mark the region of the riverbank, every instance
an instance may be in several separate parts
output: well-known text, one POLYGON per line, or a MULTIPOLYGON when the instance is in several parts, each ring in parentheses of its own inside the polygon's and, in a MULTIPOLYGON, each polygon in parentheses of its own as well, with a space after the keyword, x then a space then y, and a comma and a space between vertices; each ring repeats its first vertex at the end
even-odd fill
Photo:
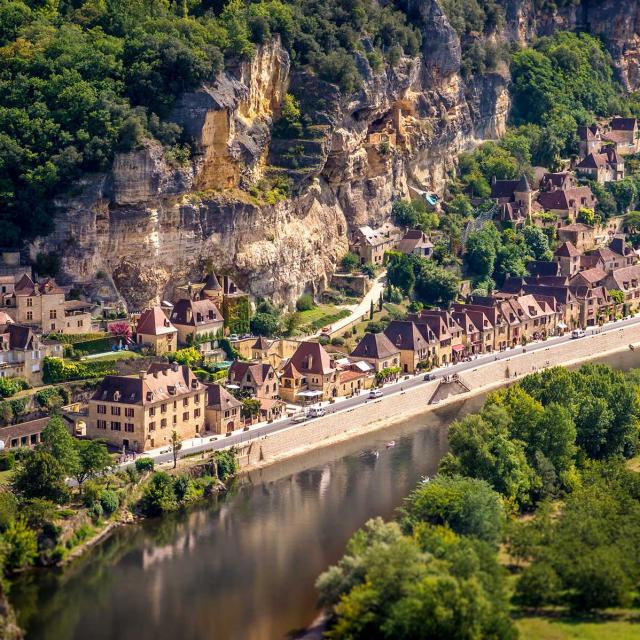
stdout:
POLYGON ((318 448, 331 446, 356 436, 380 430, 402 421, 493 390, 513 382, 532 372, 555 366, 577 366, 594 359, 613 355, 629 350, 630 346, 640 343, 640 323, 619 327, 614 326, 606 331, 582 338, 516 354, 504 359, 483 364, 459 374, 460 381, 470 390, 463 393, 452 394, 436 403, 429 404, 441 384, 440 379, 408 388, 386 393, 382 398, 252 440, 239 447, 239 460, 242 472, 256 471, 269 465, 275 464, 318 448))

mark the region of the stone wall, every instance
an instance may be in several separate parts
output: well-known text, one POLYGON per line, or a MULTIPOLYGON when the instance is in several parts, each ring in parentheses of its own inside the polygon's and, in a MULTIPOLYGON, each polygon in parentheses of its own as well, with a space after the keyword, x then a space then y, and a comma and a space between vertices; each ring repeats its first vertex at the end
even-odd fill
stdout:
MULTIPOLYGON (((327 446, 338 440, 375 430, 394 422, 398 422, 410 416, 427 412, 453 402, 458 402, 469 394, 454 395, 436 404, 428 405, 439 384, 438 380, 405 391, 391 394, 343 412, 327 416, 254 440, 246 445, 240 452, 240 461, 243 468, 264 465, 301 453, 311 448, 327 446)), ((460 379, 470 390, 471 394, 482 393, 501 386, 533 372, 551 366, 566 365, 589 360, 613 351, 628 349, 630 344, 640 343, 640 323, 631 326, 579 339, 533 352, 515 355, 511 358, 486 364, 460 374, 460 379)))

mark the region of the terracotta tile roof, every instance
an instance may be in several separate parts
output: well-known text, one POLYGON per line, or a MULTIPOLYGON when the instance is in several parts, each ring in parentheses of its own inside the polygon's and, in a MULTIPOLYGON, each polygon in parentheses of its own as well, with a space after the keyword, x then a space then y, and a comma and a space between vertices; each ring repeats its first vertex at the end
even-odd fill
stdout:
POLYGON ((365 378, 368 376, 363 372, 351 370, 347 370, 339 372, 338 376, 339 382, 343 383, 358 379, 365 378))
POLYGON ((34 283, 32 279, 25 273, 15 286, 15 294, 22 296, 36 296, 44 294, 64 294, 63 288, 62 290, 53 278, 47 278, 38 283, 34 283))
POLYGON ((581 278, 591 284, 595 284, 600 282, 604 280, 607 276, 607 272, 601 268, 597 267, 585 270, 580 272, 573 277, 571 281, 578 279, 578 282, 581 278))
POLYGON ((145 335, 163 335, 173 333, 177 333, 177 329, 172 325, 165 314, 159 306, 155 306, 150 309, 143 311, 138 322, 136 332, 145 335))
POLYGON ((582 198, 586 200, 584 206, 587 206, 594 201, 593 193, 589 187, 585 186, 583 187, 577 187, 566 189, 558 189, 554 191, 548 191, 541 193, 538 197, 538 203, 547 210, 568 210, 573 206, 578 207, 582 205, 582 198), (573 205, 569 204, 572 200, 575 204, 573 205))
POLYGON ((384 333, 366 333, 350 355, 354 357, 380 359, 388 358, 398 353, 399 351, 384 333))
POLYGON ((207 407, 216 410, 228 410, 241 407, 242 403, 238 400, 223 387, 217 383, 206 384, 207 407))
POLYGON ((623 291, 630 288, 637 288, 640 281, 640 265, 634 265, 613 270, 608 276, 606 285, 614 284, 616 286, 607 286, 608 289, 617 288, 623 291))

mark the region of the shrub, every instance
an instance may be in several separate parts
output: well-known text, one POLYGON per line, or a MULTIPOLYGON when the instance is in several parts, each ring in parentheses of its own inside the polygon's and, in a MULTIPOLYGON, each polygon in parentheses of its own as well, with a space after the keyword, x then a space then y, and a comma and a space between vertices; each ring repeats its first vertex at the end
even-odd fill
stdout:
POLYGON ((103 507, 101 503, 96 501, 91 504, 88 510, 89 515, 94 522, 97 522, 102 519, 104 515, 104 511, 103 507))
POLYGON ((139 473, 152 472, 154 469, 154 464, 155 464, 153 459, 149 457, 143 457, 135 460, 135 468, 139 473))
POLYGON ((298 299, 296 303, 296 307, 297 311, 301 312, 310 310, 314 308, 315 304, 312 296, 308 294, 302 294, 298 299))
POLYGON ((99 502, 103 509, 106 514, 109 515, 113 513, 118 509, 120 502, 118 494, 114 491, 109 489, 105 489, 101 491, 99 498, 99 502))
POLYGON ((344 338, 340 337, 335 337, 331 339, 331 344, 335 346, 342 346, 346 343, 345 342, 344 338))
POLYGON ((37 556, 38 547, 36 533, 28 527, 24 519, 20 517, 11 522, 4 533, 3 537, 7 546, 6 565, 8 569, 13 571, 24 568, 32 564, 37 556))
POLYGON ((0 377, 0 398, 6 398, 12 396, 21 391, 30 387, 30 385, 24 380, 20 378, 12 378, 0 377))
POLYGON ((0 471, 5 471, 9 470, 13 468, 15 462, 15 458, 12 451, 3 451, 0 455, 0 471))
POLYGON ((140 504, 142 511, 149 516, 157 516, 176 509, 177 503, 173 480, 171 476, 164 472, 154 472, 150 482, 145 488, 144 494, 140 504))
POLYGON ((69 381, 113 375, 117 373, 115 366, 112 362, 70 362, 61 358, 49 357, 45 357, 43 367, 43 381, 47 384, 51 384, 69 381))

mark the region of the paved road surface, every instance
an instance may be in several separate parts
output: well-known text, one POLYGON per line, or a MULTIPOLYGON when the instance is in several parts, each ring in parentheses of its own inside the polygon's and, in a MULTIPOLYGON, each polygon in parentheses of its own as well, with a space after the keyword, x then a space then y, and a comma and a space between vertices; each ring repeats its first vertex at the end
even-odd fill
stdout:
MULTIPOLYGON (((459 373, 476 368, 480 365, 499 360, 504 360, 522 353, 548 349, 567 342, 572 339, 570 332, 563 336, 551 338, 545 341, 531 343, 525 347, 519 347, 496 353, 481 356, 468 362, 464 362, 435 369, 430 372, 436 379, 454 373, 459 373)), ((269 424, 253 428, 246 432, 236 433, 230 437, 220 436, 213 443, 207 438, 203 438, 203 444, 190 447, 180 453, 185 456, 205 451, 215 451, 250 441, 296 425, 291 418, 285 418, 269 424)), ((333 405, 323 403, 328 413, 338 413, 346 411, 361 404, 375 401, 368 398, 368 391, 361 395, 343 400, 333 405)), ((384 390, 385 395, 398 392, 402 389, 410 389, 425 383, 423 374, 408 377, 408 379, 402 378, 397 382, 385 385, 384 390)), ((605 333, 618 330, 623 327, 640 322, 640 317, 632 317, 605 325, 601 328, 591 328, 587 330, 587 337, 579 339, 585 340, 596 332, 605 333)), ((153 456, 157 464, 172 461, 172 452, 168 452, 153 456)), ((125 467, 134 463, 128 462, 120 466, 125 467)))

